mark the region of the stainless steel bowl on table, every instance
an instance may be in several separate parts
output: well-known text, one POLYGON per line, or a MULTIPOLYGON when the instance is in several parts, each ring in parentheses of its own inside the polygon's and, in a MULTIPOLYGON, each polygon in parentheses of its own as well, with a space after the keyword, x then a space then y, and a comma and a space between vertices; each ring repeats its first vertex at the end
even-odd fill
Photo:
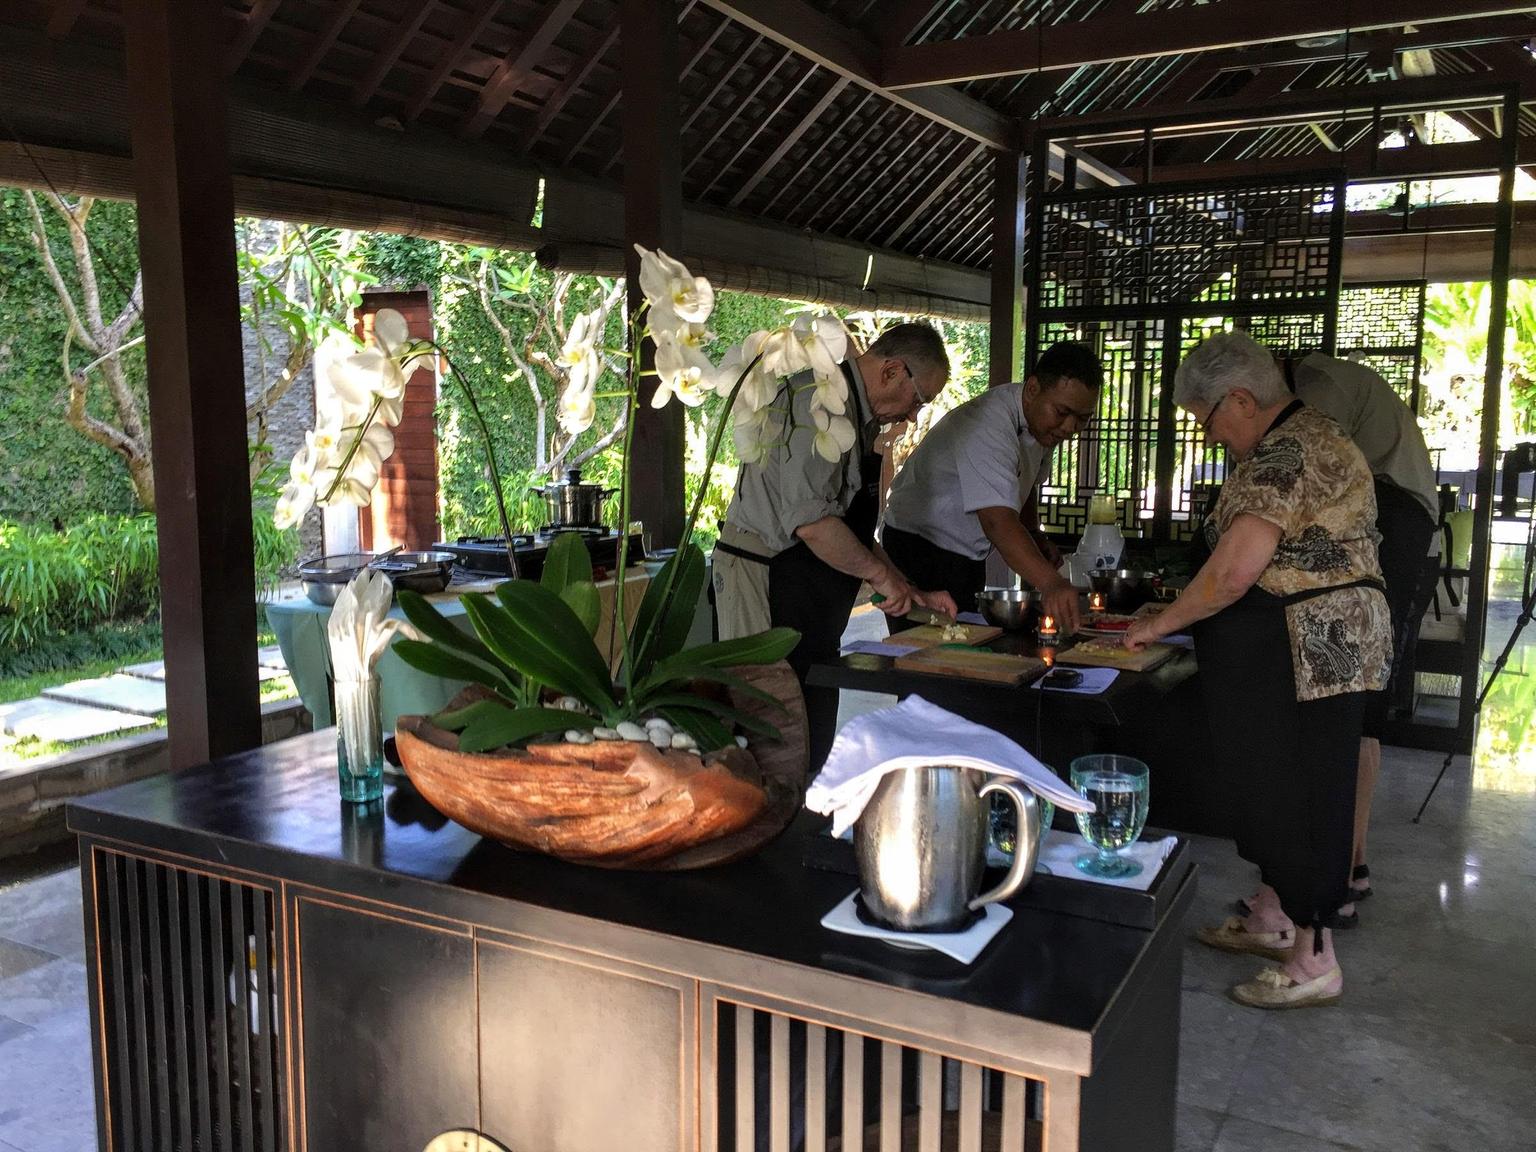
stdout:
POLYGON ((1034 589, 989 588, 977 594, 977 609, 987 622, 1010 632, 1024 631, 1031 626, 1038 607, 1037 594, 1034 589))
POLYGON ((304 591, 312 602, 325 606, 333 605, 345 585, 374 560, 376 555, 369 552, 324 555, 301 563, 297 571, 304 591))
POLYGON ((388 576, 395 590, 409 590, 423 595, 443 591, 450 582, 455 555, 442 551, 400 551, 386 557, 382 557, 369 565, 375 571, 388 576))

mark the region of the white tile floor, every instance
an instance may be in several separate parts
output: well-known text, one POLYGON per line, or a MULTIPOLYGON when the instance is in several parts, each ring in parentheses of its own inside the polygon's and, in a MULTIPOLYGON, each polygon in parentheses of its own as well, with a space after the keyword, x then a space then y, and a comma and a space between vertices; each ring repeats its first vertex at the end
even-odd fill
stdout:
MULTIPOLYGON (((1227 1001, 1224 990, 1260 963, 1189 945, 1186 952, 1180 1076, 1179 1152, 1318 1152, 1322 1150, 1527 1152, 1536 1146, 1536 853, 1536 666, 1529 643, 1490 704, 1474 767, 1458 757, 1420 825, 1409 822, 1440 764, 1439 756, 1388 748, 1373 815, 1370 856, 1377 895, 1362 905, 1362 928, 1339 936, 1338 950, 1346 973, 1346 996, 1338 1008, 1263 1015, 1227 1001)), ((79 888, 67 859, 56 854, 29 878, 0 885, 0 1152, 73 1152, 95 1146, 79 888)), ((1196 918, 1215 921, 1254 881, 1227 841, 1192 839, 1203 872, 1196 918)), ((877 706, 881 698, 845 700, 845 710, 877 706)))

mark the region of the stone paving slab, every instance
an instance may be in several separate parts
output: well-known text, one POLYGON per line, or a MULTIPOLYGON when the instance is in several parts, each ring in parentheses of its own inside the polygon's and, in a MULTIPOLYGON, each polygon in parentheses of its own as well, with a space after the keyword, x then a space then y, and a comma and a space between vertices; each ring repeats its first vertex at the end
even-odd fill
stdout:
POLYGON ((64 701, 153 717, 166 711, 166 690, 163 682, 143 679, 119 673, 105 677, 75 681, 47 689, 41 694, 45 698, 64 701))
MULTIPOLYGON (((164 660, 128 666, 121 669, 120 673, 140 679, 164 682, 165 678, 164 660)), ((282 664, 280 654, 275 664, 258 664, 258 679, 263 682, 279 678, 288 674, 286 666, 282 664)))
POLYGON ((36 698, 29 700, 0 705, 0 732, 14 737, 34 737, 42 741, 70 742, 153 725, 153 721, 146 717, 109 709, 98 708, 60 700, 36 698))
POLYGON ((275 645, 261 647, 258 651, 258 665, 264 668, 274 668, 286 672, 287 666, 279 646, 275 645))

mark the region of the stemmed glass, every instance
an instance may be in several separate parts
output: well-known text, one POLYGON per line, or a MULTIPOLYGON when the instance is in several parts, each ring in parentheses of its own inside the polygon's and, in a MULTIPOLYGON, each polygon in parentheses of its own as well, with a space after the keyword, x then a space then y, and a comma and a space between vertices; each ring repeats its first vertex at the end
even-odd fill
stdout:
POLYGON ((1076 867, 1089 875, 1104 878, 1124 878, 1139 874, 1143 870, 1140 862, 1122 857, 1118 853, 1138 838, 1146 823, 1149 794, 1149 770, 1146 764, 1133 758, 1117 754, 1090 754, 1073 759, 1070 770, 1071 785, 1095 806, 1091 812, 1075 814, 1079 830, 1087 842, 1098 850, 1096 854, 1086 854, 1076 859, 1076 867))

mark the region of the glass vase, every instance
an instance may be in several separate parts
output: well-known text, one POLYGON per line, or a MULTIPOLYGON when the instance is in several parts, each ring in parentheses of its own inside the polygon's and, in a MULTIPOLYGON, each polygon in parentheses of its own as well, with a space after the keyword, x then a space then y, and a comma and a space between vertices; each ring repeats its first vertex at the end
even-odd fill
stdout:
POLYGON ((383 792, 383 758, 379 703, 379 683, 376 677, 369 677, 358 680, 340 680, 335 683, 335 716, 337 728, 338 775, 341 799, 355 803, 366 803, 380 799, 383 792))

